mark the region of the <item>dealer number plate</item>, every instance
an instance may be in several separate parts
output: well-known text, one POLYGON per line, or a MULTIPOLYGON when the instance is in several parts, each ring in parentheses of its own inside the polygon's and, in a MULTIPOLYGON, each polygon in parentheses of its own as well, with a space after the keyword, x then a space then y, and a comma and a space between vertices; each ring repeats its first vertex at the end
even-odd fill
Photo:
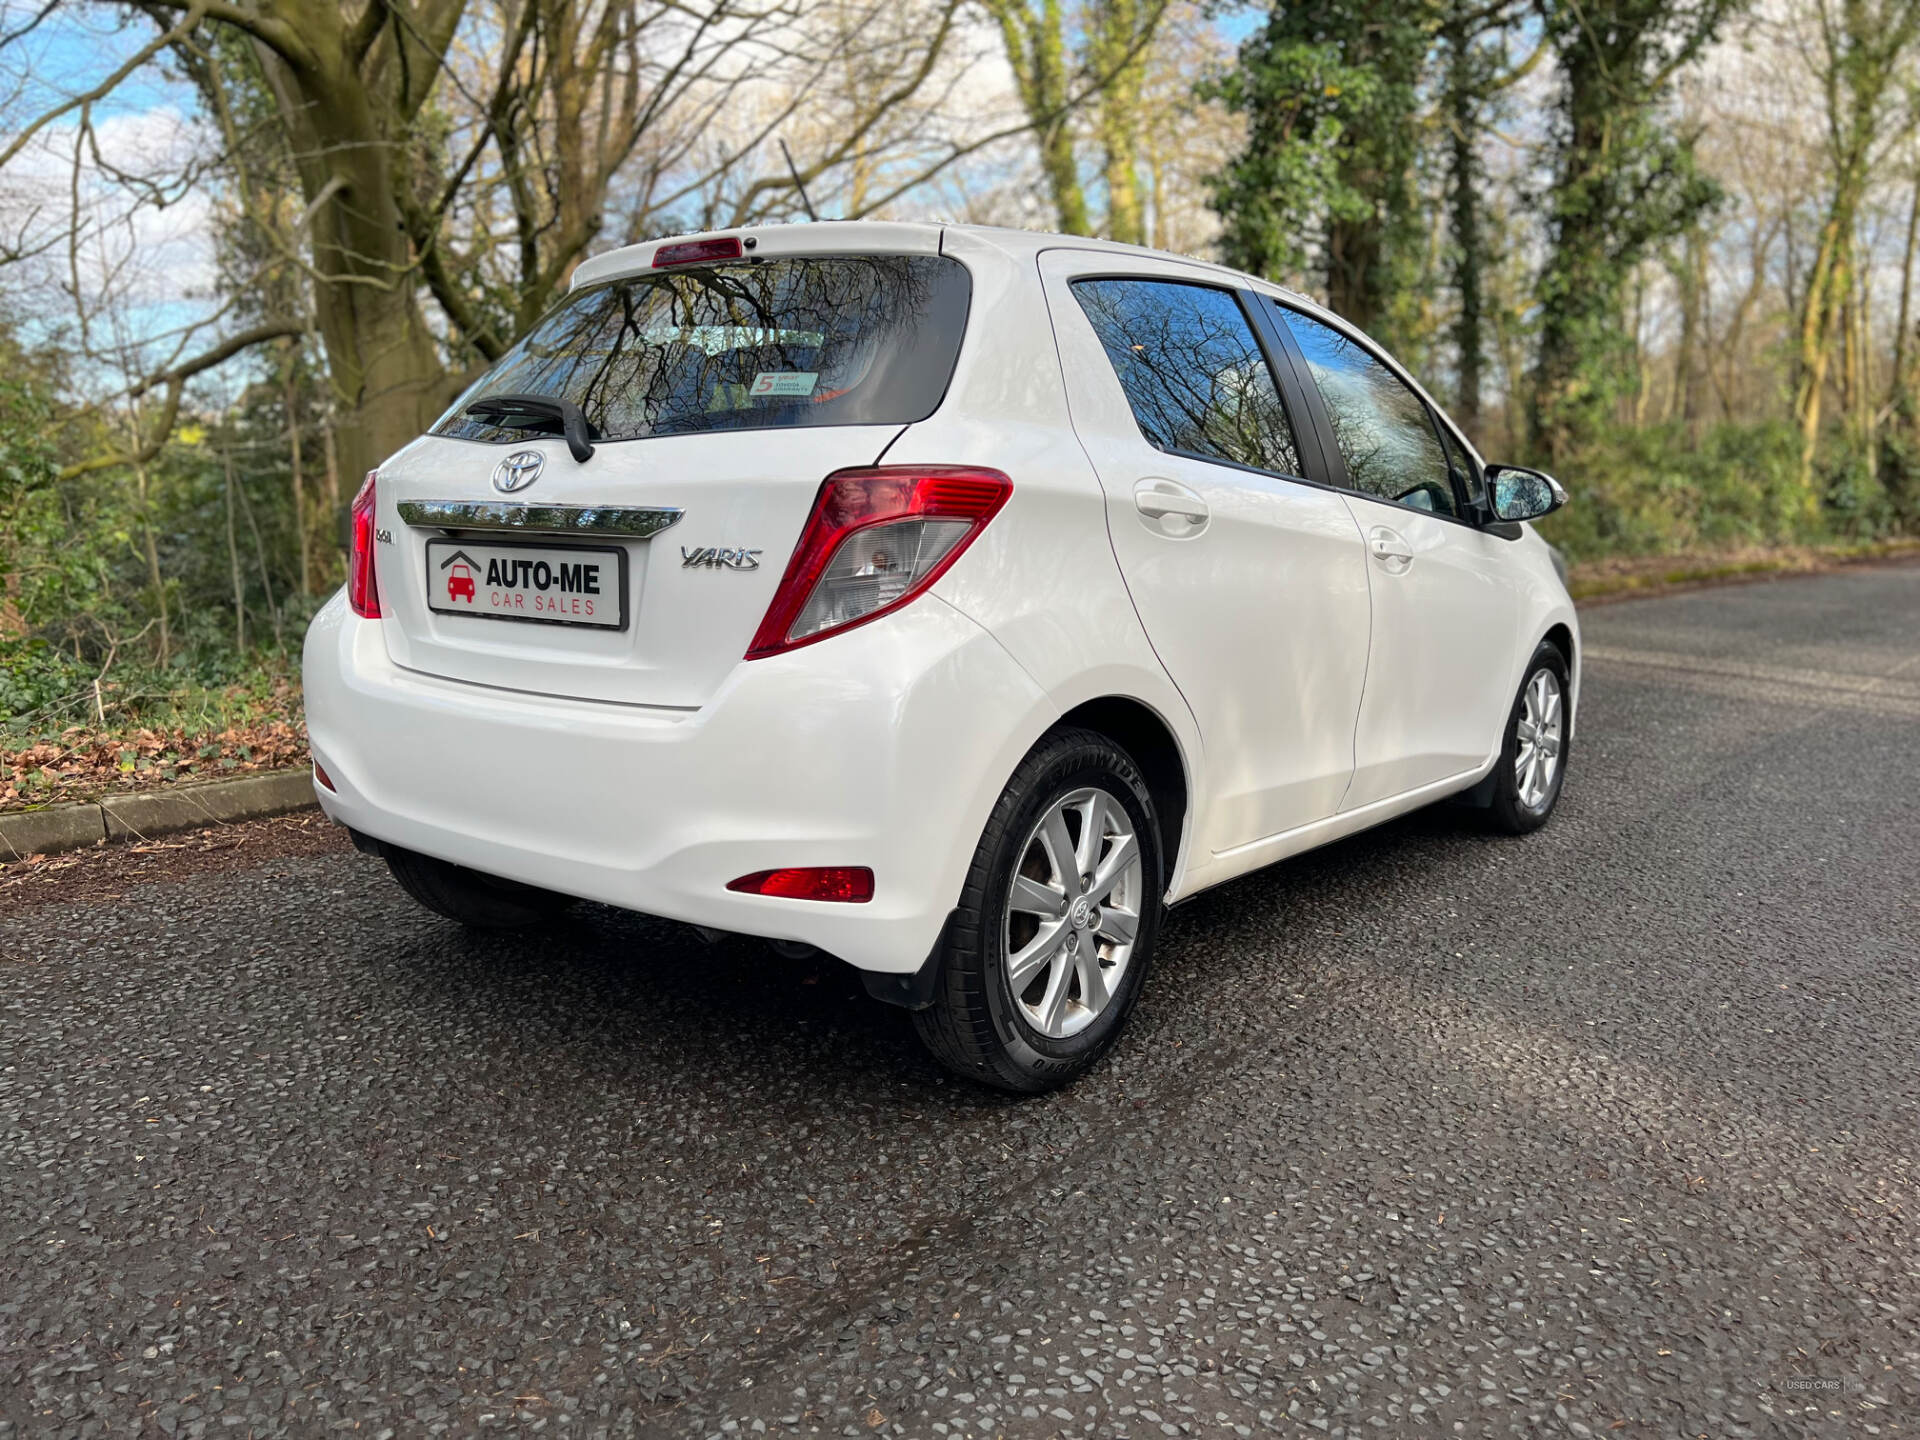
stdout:
POLYGON ((426 544, 428 609, 441 614, 614 629, 626 629, 626 551, 616 547, 547 546, 517 542, 435 541, 426 544))

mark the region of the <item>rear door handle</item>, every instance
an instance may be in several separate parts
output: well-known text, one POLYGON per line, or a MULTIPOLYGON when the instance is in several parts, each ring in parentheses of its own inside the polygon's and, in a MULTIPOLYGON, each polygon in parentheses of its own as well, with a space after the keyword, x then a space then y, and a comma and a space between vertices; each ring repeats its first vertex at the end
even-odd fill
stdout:
POLYGON ((1137 511, 1149 520, 1158 522, 1158 528, 1170 534, 1186 534, 1205 524, 1210 517, 1209 507, 1198 494, 1186 486, 1164 479, 1151 479, 1140 482, 1134 489, 1134 503, 1137 511))
POLYGON ((1414 556, 1408 542, 1397 532, 1385 526, 1375 526, 1368 533, 1368 545, 1375 559, 1379 561, 1389 574, 1401 574, 1410 569, 1414 556))

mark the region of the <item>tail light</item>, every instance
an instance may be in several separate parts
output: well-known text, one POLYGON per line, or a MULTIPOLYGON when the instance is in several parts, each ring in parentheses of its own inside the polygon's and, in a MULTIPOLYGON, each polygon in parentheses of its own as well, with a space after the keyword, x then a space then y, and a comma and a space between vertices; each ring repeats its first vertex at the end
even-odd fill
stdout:
POLYGON ((364 618, 377 619, 381 614, 373 552, 375 536, 376 472, 370 471, 350 507, 350 547, 347 584, 349 601, 354 612, 364 618))
POLYGON ((992 469, 952 466, 895 466, 844 470, 827 477, 777 591, 746 655, 750 659, 771 655, 822 639, 895 610, 928 588, 967 548, 1008 499, 1013 485, 1007 475, 992 469))
POLYGON ((730 882, 726 887, 729 891, 785 898, 847 903, 868 903, 874 894, 874 877, 870 868, 836 866, 787 868, 752 873, 730 882))

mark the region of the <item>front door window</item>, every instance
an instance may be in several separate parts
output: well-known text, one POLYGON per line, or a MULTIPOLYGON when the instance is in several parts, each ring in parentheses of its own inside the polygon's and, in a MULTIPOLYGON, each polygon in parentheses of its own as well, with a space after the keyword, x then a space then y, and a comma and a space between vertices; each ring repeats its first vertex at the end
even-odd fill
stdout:
POLYGON ((1449 463, 1424 401, 1375 355, 1343 333, 1293 310, 1275 307, 1298 344, 1321 396, 1347 472, 1347 485, 1357 491, 1418 510, 1457 517, 1458 510, 1449 463))

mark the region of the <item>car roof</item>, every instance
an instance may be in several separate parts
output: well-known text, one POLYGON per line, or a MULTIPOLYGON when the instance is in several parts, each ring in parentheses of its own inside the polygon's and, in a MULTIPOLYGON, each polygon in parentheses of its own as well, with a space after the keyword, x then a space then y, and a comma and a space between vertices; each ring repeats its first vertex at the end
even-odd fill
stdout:
MULTIPOLYGON (((1446 413, 1421 384, 1358 327, 1309 297, 1215 261, 1098 238, 1008 227, 929 221, 833 220, 755 225, 663 237, 615 249, 581 262, 571 278, 570 289, 648 271, 660 246, 736 237, 757 257, 847 254, 943 254, 951 237, 964 237, 1019 264, 1030 263, 1045 251, 1068 250, 1105 253, 1141 262, 1172 262, 1217 274, 1223 283, 1249 287, 1275 297, 1355 339, 1384 358, 1392 370, 1441 413, 1446 413)), ((1479 453, 1454 425, 1454 433, 1478 459, 1479 453)))
POLYGON ((827 220, 815 222, 763 224, 663 237, 605 252, 582 263, 573 274, 572 288, 650 269, 659 246, 738 237, 759 256, 850 253, 941 253, 948 235, 970 236, 1012 257, 1026 260, 1044 251, 1062 248, 1103 252, 1143 260, 1175 260, 1211 270, 1239 284, 1251 284, 1323 314, 1324 310, 1307 297, 1208 259, 1098 238, 1010 227, 926 221, 827 220))

